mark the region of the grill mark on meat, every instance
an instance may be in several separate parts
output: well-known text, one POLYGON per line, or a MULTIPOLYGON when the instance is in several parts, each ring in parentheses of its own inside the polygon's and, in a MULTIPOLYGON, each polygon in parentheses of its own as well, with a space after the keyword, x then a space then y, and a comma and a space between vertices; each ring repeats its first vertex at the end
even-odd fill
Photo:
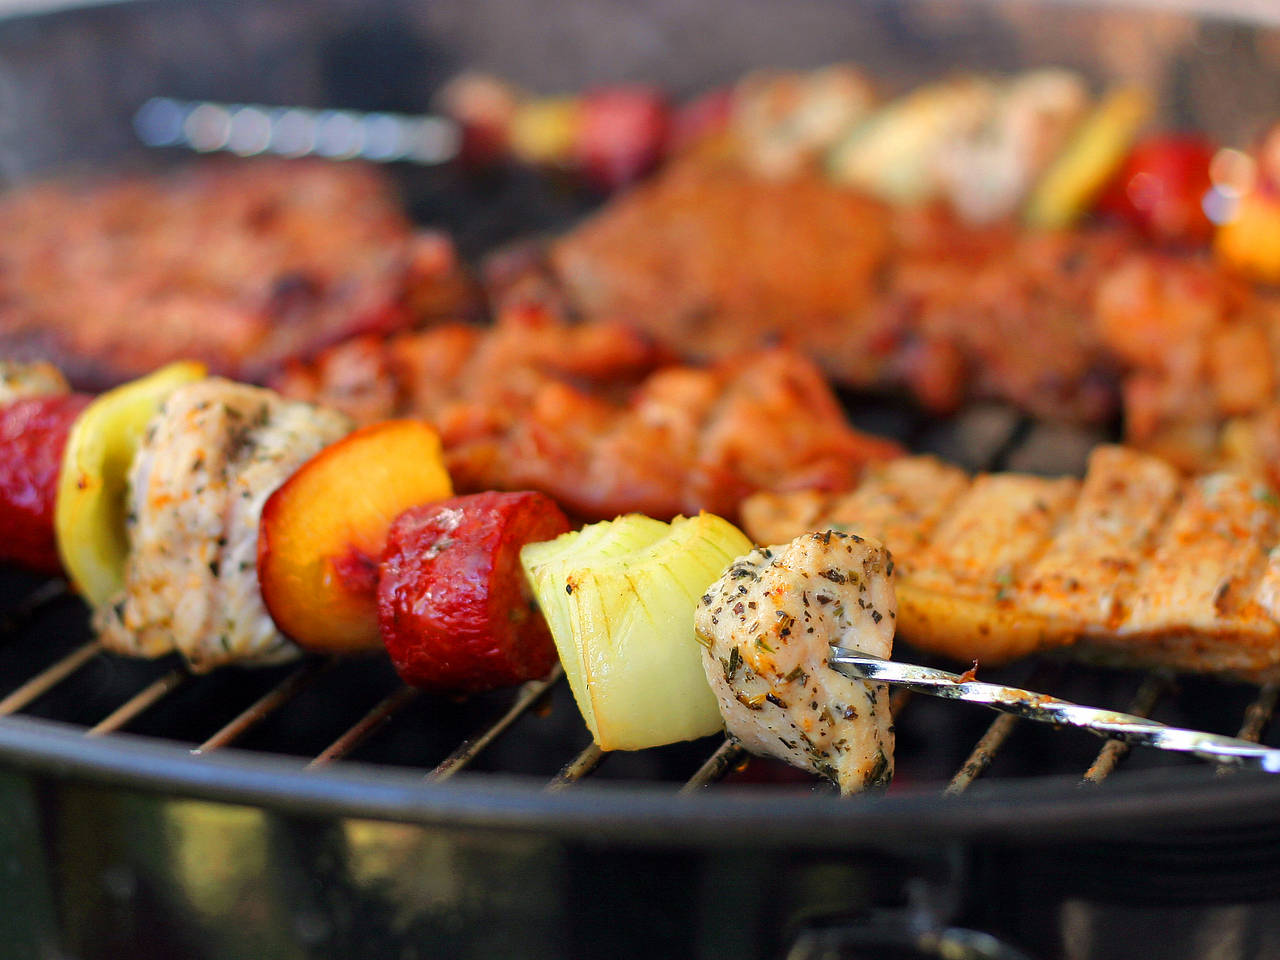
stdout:
POLYGON ((1140 567, 1147 562, 1163 529, 1181 500, 1180 478, 1172 467, 1154 458, 1136 456, 1123 448, 1104 447, 1096 451, 1078 497, 1065 524, 1026 579, 1032 591, 1026 602, 1029 610, 1052 616, 1054 604, 1064 607, 1083 620, 1093 616, 1113 630, 1124 617, 1129 592, 1140 567))

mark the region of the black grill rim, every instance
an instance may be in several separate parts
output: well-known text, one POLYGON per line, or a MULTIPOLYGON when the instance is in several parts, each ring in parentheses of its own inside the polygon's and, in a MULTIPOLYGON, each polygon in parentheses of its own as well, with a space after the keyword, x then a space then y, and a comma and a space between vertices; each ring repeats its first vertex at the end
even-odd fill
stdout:
POLYGON ((1082 788, 1077 777, 1057 776, 1010 782, 957 797, 944 797, 927 790, 846 798, 798 795, 796 791, 767 787, 711 790, 689 799, 652 785, 584 783, 566 791, 546 792, 543 781, 506 775, 475 775, 444 783, 428 783, 421 776, 350 761, 321 770, 304 770, 304 760, 232 749, 194 759, 185 749, 123 732, 98 740, 84 738, 82 728, 58 721, 11 717, 0 720, 0 764, 44 777, 173 796, 263 807, 306 816, 370 818, 445 828, 533 832, 591 842, 690 847, 733 846, 839 849, 882 844, 967 839, 1101 840, 1182 835, 1230 824, 1233 829, 1280 825, 1280 778, 1246 771, 1207 779, 1203 767, 1131 771, 1122 782, 1082 788))

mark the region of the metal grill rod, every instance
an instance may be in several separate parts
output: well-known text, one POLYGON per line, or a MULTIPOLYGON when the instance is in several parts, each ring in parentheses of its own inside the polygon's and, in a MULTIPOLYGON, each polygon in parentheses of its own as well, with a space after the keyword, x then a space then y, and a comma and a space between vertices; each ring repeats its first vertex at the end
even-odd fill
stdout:
POLYGON ((558 772, 556 776, 547 784, 546 789, 551 792, 562 790, 592 773, 600 766, 606 755, 593 741, 558 772))
MULTIPOLYGON (((1128 713, 1138 716, 1148 717, 1162 696, 1171 688, 1172 682, 1168 675, 1161 673, 1153 673, 1145 677, 1138 691, 1129 705, 1128 713)), ((1103 745, 1093 763, 1085 773, 1083 779, 1085 783, 1099 783, 1112 773, 1120 763, 1131 751, 1130 745, 1121 740, 1111 739, 1103 745)))
POLYGON ((1268 726, 1280 700, 1280 684, 1270 683, 1262 687, 1256 699, 1249 705, 1237 736, 1241 739, 1258 742, 1268 726))
POLYGON ((522 685, 516 698, 508 709, 494 721, 477 734, 464 740, 450 755, 427 774, 428 780, 443 781, 465 767, 483 750, 547 692, 564 674, 558 663, 545 679, 526 682, 522 685))
MULTIPOLYGON (((1004 714, 994 719, 977 742, 964 762, 943 790, 946 795, 956 795, 963 792, 978 778, 984 775, 999 751, 1018 725, 1019 718, 1010 714, 1004 714)), ((1027 681, 1036 690, 1056 685, 1062 674, 1062 665, 1056 662, 1038 664, 1027 681)), ((895 692, 910 692, 903 690, 895 690, 895 692)))
POLYGON ((196 755, 210 752, 227 746, 262 722, 271 714, 309 686, 337 663, 334 659, 307 662, 292 672, 280 683, 265 694, 191 752, 196 755))
POLYGON ((150 684, 119 707, 97 724, 86 731, 86 736, 100 736, 120 729, 126 725, 169 693, 176 689, 189 679, 190 675, 184 668, 179 667, 173 669, 150 684))
POLYGON ((381 701, 360 720, 306 765, 308 769, 320 767, 346 756, 354 750, 392 717, 421 693, 417 688, 402 686, 381 701))
POLYGON ((745 750, 734 740, 727 738, 699 769, 679 790, 680 795, 690 795, 720 780, 747 756, 745 750))
POLYGON ((16 635, 45 605, 71 595, 66 581, 61 579, 53 579, 43 583, 28 594, 6 614, 0 620, 0 637, 16 635))
POLYGON ((1005 714, 994 719, 973 748, 971 752, 944 789, 946 795, 958 795, 967 789, 973 781, 985 773, 994 758, 1018 724, 1019 717, 1005 714))
POLYGON ((59 683, 101 652, 102 649, 97 639, 84 644, 32 677, 0 701, 0 716, 9 715, 23 709, 59 683))

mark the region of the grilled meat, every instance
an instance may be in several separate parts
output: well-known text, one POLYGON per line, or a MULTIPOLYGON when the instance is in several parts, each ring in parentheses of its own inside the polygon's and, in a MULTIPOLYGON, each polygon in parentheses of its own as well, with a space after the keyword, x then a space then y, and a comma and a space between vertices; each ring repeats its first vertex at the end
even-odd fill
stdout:
POLYGON ((1280 302, 1195 253, 1152 252, 1143 237, 1103 226, 1040 232, 1005 221, 974 227, 935 207, 886 207, 806 172, 782 181, 755 178, 730 156, 703 153, 676 163, 650 184, 623 196, 550 247, 538 282, 502 283, 498 292, 508 299, 540 299, 570 314, 630 322, 687 358, 724 357, 752 344, 782 340, 814 358, 837 383, 863 388, 906 388, 931 410, 948 411, 973 396, 1003 399, 1048 420, 1105 421, 1123 402, 1127 441, 1191 469, 1204 470, 1219 458, 1218 431, 1228 418, 1252 416, 1280 399, 1280 302))
MULTIPOLYGON (((1205 260, 1150 253, 1134 253, 1106 277, 1097 294, 1097 324, 1107 349, 1127 369, 1124 391, 1127 442, 1157 454, 1189 470, 1204 470, 1221 459, 1233 459, 1232 450, 1220 447, 1220 430, 1229 419, 1262 420, 1280 398, 1280 300, 1253 288, 1205 260)), ((1264 468, 1280 476, 1280 457, 1264 448, 1264 468)))
POLYGON ((1270 489, 1245 476, 1223 473, 1184 479, 1160 459, 1126 448, 1108 445, 1094 450, 1084 481, 1011 474, 968 476, 929 457, 908 458, 871 468, 856 491, 834 496, 811 492, 786 495, 760 494, 745 502, 743 514, 748 533, 757 541, 772 542, 809 530, 846 529, 883 540, 893 551, 898 565, 899 637, 915 646, 967 661, 995 662, 1058 646, 1108 662, 1230 675, 1257 682, 1280 677, 1280 552, 1280 501, 1270 489))
POLYGON ((886 658, 891 656, 896 615, 892 558, 882 544, 854 535, 830 531, 800 536, 788 544, 755 550, 734 562, 698 603, 694 625, 704 645, 703 664, 729 733, 752 752, 774 756, 832 779, 845 794, 892 778, 893 736, 886 685, 850 680, 827 666, 828 646, 833 644, 886 658))
POLYGON ((693 360, 719 357, 784 336, 818 355, 829 350, 839 356, 850 318, 872 299, 891 241, 889 208, 854 192, 833 188, 816 174, 781 180, 756 179, 730 161, 699 158, 675 162, 654 180, 621 197, 550 247, 550 266, 576 310, 586 317, 629 321, 693 360))
MULTIPOLYGON (((632 323, 688 358, 724 357, 778 338, 812 357, 836 382, 861 388, 907 387, 932 409, 950 410, 971 396, 1000 397, 1049 418, 1094 421, 1111 415, 1117 400, 1117 372, 1091 322, 1096 286, 1131 244, 1126 235, 1105 229, 1042 233, 1003 224, 969 227, 936 209, 892 209, 809 173, 778 182, 754 178, 732 159, 701 154, 675 163, 652 182, 623 196, 550 247, 547 268, 557 292, 538 291, 553 303, 563 300, 571 313, 632 323)), ((508 284, 527 297, 530 287, 508 284)))
POLYGON ((447 239, 437 233, 415 234, 380 176, 361 166, 331 162, 240 161, 199 165, 170 176, 98 182, 54 182, 15 189, 0 198, 0 357, 53 360, 82 388, 106 387, 178 358, 203 359, 213 371, 242 379, 260 379, 288 358, 303 355, 362 331, 402 329, 425 319, 468 310, 472 294, 447 239))
POLYGON ((270 391, 213 378, 176 389, 152 420, 130 470, 129 541, 125 593, 95 611, 94 624, 105 648, 132 655, 157 656, 177 649, 197 671, 232 662, 269 663, 291 658, 297 651, 275 627, 261 600, 256 565, 259 520, 264 500, 305 460, 349 431, 351 422, 339 413, 285 400, 270 391))
POLYGON ((702 509, 733 517, 742 498, 756 490, 845 489, 855 482, 863 463, 900 454, 897 445, 853 431, 816 368, 799 355, 781 348, 744 353, 707 368, 664 365, 665 354, 624 326, 607 324, 563 325, 537 310, 510 311, 491 331, 451 324, 385 341, 365 339, 335 348, 311 365, 294 365, 276 384, 285 395, 335 406, 364 421, 407 414, 432 420, 441 434, 450 473, 459 492, 493 489, 536 489, 552 495, 580 518, 603 519, 634 511, 665 518, 702 509))

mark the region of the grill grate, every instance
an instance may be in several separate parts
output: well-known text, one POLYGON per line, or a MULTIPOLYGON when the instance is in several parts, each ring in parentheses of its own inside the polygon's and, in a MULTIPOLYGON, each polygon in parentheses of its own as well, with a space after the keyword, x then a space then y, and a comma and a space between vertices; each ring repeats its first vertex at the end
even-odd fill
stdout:
MULTIPOLYGON (((235 744, 339 665, 331 658, 313 658, 291 670, 261 696, 191 751, 197 757, 235 744)), ((500 705, 475 733, 463 739, 446 757, 425 773, 426 780, 443 781, 463 770, 522 717, 537 710, 563 678, 559 669, 546 679, 524 684, 505 705, 500 705)), ((309 768, 325 766, 350 756, 423 694, 400 684, 386 694, 309 762, 309 768)), ((27 680, 0 702, 0 715, 19 713, 100 657, 109 657, 95 641, 78 646, 27 680)), ((942 788, 946 794, 960 794, 990 770, 1000 753, 1026 722, 1007 714, 993 718, 942 788)), ((85 736, 104 736, 123 729, 182 687, 203 682, 180 667, 174 667, 149 682, 96 723, 85 728, 85 736)), ((741 780, 753 764, 771 768, 773 763, 752 758, 733 741, 724 738, 680 786, 680 794, 693 794, 726 780, 741 780)), ((1270 723, 1280 698, 1280 686, 1270 685, 1259 688, 1246 706, 1237 735, 1258 742, 1270 723)), ((1160 671, 1146 675, 1127 706, 1128 712, 1150 717, 1163 700, 1177 692, 1172 678, 1160 671)), ((607 755, 590 743, 566 763, 546 785, 551 791, 565 789, 598 771, 607 755)), ((1083 782, 1097 785, 1114 773, 1130 753, 1126 743, 1106 741, 1082 775, 1083 782)), ((1054 661, 1038 664, 1027 681, 1035 688, 1054 687, 1064 672, 1064 664, 1054 661)), ((895 722, 901 722, 908 708, 924 699, 901 690, 891 701, 895 722)), ((44 602, 31 603, 31 616, 60 593, 48 590, 44 602)))
MULTIPOLYGON (((277 753, 309 755, 308 768, 328 767, 391 738, 400 742, 373 751, 381 762, 421 769, 427 782, 443 782, 467 768, 513 772, 540 770, 547 790, 562 791, 589 777, 659 780, 675 784, 682 795, 695 794, 719 784, 791 783, 826 793, 826 785, 780 764, 750 757, 732 740, 676 746, 619 757, 605 768, 605 755, 593 744, 581 745, 586 734, 568 696, 561 670, 509 692, 459 701, 425 695, 399 683, 387 668, 315 657, 291 668, 279 668, 251 703, 191 738, 194 758, 232 746, 277 753), (317 712, 316 704, 297 702, 313 696, 336 716, 355 710, 358 716, 324 738, 325 748, 308 750, 290 717, 317 712), (423 703, 443 729, 433 738, 413 736, 416 721, 406 716, 423 703), (348 691, 341 685, 354 670, 376 670, 348 691), (522 728, 499 749, 494 746, 515 727, 522 728), (340 691, 327 690, 337 673, 340 691), (441 752, 439 761, 420 753, 441 752)), ((925 783, 950 795, 965 793, 978 779, 1079 771, 1083 783, 1098 785, 1129 759, 1129 748, 1116 740, 1085 749, 1071 737, 1003 714, 991 720, 985 712, 897 690, 890 703, 899 732, 898 778, 911 788, 925 783)), ((21 682, 0 701, 0 716, 28 712, 50 715, 41 705, 72 683, 95 684, 86 674, 103 669, 113 684, 127 679, 123 700, 83 727, 88 737, 154 725, 157 715, 193 709, 209 714, 226 713, 229 693, 256 675, 232 669, 213 676, 193 676, 182 665, 126 666, 91 641, 77 644, 21 682)), ((1047 659, 1009 668, 1007 682, 1053 692, 1071 686, 1070 698, 1100 705, 1127 703, 1127 712, 1149 716, 1162 709, 1173 713, 1175 722, 1228 732, 1239 716, 1239 736, 1257 741, 1264 735, 1280 700, 1280 685, 1245 688, 1203 679, 1188 681, 1195 689, 1183 692, 1170 676, 1155 671, 1142 677, 1047 659)), ((946 423, 926 418, 889 401, 860 398, 848 405, 858 426, 906 438, 909 446, 938 453, 972 468, 998 469, 1009 465, 1051 473, 1082 469, 1084 455, 1097 437, 1028 423, 1002 407, 977 406, 946 423)), ((0 621, 0 649, 26 663, 37 661, 35 628, 74 602, 61 581, 33 582, 0 621)), ((1187 761, 1143 751, 1144 766, 1187 761)))

